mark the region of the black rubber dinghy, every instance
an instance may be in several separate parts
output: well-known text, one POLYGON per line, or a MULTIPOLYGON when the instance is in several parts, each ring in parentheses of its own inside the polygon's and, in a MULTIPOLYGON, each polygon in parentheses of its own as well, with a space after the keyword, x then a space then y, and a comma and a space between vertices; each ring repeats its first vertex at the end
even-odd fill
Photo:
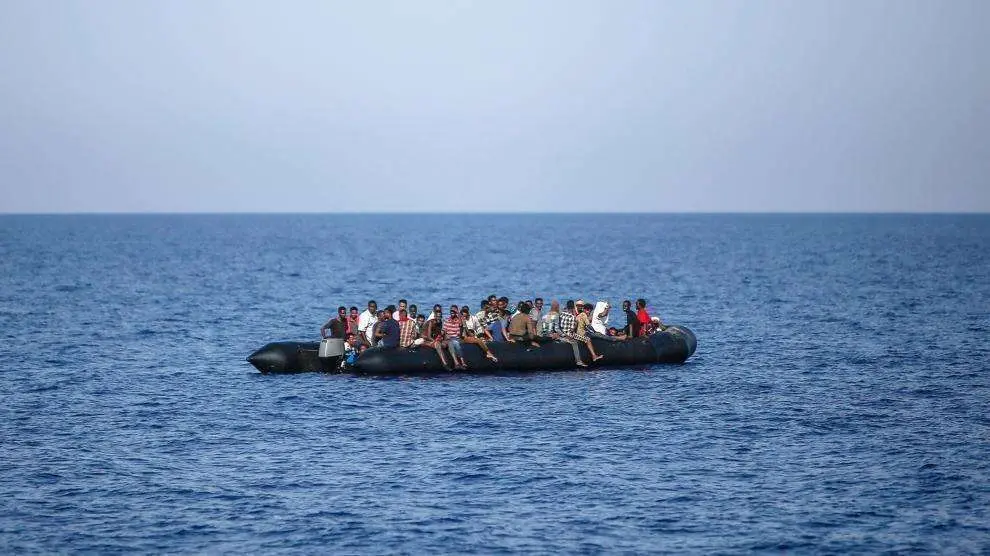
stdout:
MULTIPOLYGON (((421 375, 451 373, 488 373, 569 370, 578 368, 571 345, 563 342, 544 342, 537 348, 528 343, 492 342, 488 345, 499 361, 493 362, 486 358, 478 346, 463 344, 463 350, 468 369, 464 370, 447 370, 433 348, 394 349, 372 348, 362 353, 353 366, 340 368, 341 357, 318 357, 319 342, 273 342, 250 355, 247 360, 263 373, 286 373, 319 371, 374 375, 421 375)), ((603 337, 593 337, 592 342, 596 351, 602 358, 593 363, 585 345, 579 344, 581 359, 592 368, 646 365, 664 363, 684 363, 695 351, 697 343, 695 336, 687 327, 670 325, 666 330, 648 336, 626 340, 615 340, 603 337)), ((445 351, 446 360, 451 361, 449 351, 445 351)))

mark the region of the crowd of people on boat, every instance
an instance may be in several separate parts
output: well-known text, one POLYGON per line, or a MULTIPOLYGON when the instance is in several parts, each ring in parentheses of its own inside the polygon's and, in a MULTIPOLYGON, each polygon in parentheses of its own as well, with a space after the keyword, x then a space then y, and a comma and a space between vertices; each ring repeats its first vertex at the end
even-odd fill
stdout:
POLYGON ((325 323, 321 329, 322 338, 343 338, 345 342, 345 361, 353 361, 358 354, 371 347, 391 349, 435 349, 445 367, 461 369, 468 367, 463 352, 463 344, 477 345, 489 360, 499 361, 488 345, 494 342, 526 343, 538 348, 548 342, 563 342, 572 345, 576 365, 583 367, 588 365, 581 357, 579 345, 586 345, 593 362, 601 358, 591 341, 594 336, 616 341, 647 335, 665 328, 659 318, 649 316, 645 299, 637 299, 634 308, 631 300, 622 301, 622 314, 626 323, 621 327, 609 326, 611 306, 607 300, 588 304, 581 300, 567 300, 562 307, 556 299, 545 312, 544 299, 518 301, 513 312, 509 310, 509 298, 493 295, 481 300, 479 311, 473 313, 467 305, 450 305, 446 318, 441 304, 435 304, 427 315, 420 313, 417 306, 403 299, 380 310, 375 300, 370 300, 362 313, 355 307, 338 307, 337 314, 325 323))

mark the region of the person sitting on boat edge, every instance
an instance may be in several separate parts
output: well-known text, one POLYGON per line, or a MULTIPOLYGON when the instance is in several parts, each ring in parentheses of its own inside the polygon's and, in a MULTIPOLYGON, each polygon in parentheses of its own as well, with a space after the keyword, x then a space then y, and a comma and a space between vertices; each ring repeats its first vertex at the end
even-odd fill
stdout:
POLYGON ((382 312, 382 317, 378 324, 377 329, 375 333, 375 337, 378 341, 377 345, 382 348, 389 349, 394 349, 399 346, 400 338, 400 326, 395 320, 391 318, 392 311, 386 310, 382 312))
POLYGON ((478 318, 471 314, 468 305, 464 305, 460 309, 462 325, 467 329, 473 331, 476 336, 480 333, 482 328, 481 323, 478 318))
POLYGON ((457 305, 451 305, 450 310, 449 317, 443 321, 443 328, 444 343, 451 353, 454 363, 454 368, 460 370, 468 368, 465 361, 461 344, 462 324, 460 317, 459 309, 457 305))
POLYGON ((579 300, 577 304, 576 325, 575 333, 571 335, 580 341, 584 341, 592 355, 593 361, 601 358, 597 356, 590 340, 590 334, 593 330, 590 325, 591 321, 591 312, 592 306, 579 300))
POLYGON ((432 311, 426 318, 427 321, 430 321, 436 318, 439 322, 443 320, 442 315, 442 306, 439 304, 434 304, 432 311))
POLYGON ((530 317, 535 323, 539 323, 541 321, 543 314, 544 300, 540 297, 536 297, 533 304, 532 308, 530 312, 530 317))
POLYGON ((504 319, 496 301, 495 303, 489 302, 485 317, 483 324, 491 341, 500 342, 505 341, 504 326, 504 319))
POLYGON ((338 307, 337 315, 326 322, 320 329, 321 337, 325 339, 329 337, 336 338, 344 338, 347 333, 348 324, 347 317, 347 309, 343 306, 338 307), (329 329, 329 336, 327 333, 329 329))
POLYGON ((439 319, 425 320, 424 315, 419 315, 419 319, 424 319, 421 326, 420 337, 414 341, 413 348, 431 348, 435 350, 442 364, 445 368, 450 369, 451 367, 444 356, 442 348, 442 326, 439 319))
POLYGON ((482 350, 486 357, 494 362, 498 362, 497 358, 492 352, 483 338, 483 328, 478 320, 475 316, 471 315, 468 306, 461 307, 461 316, 463 325, 462 338, 463 343, 477 345, 482 350))
POLYGON ((639 325, 639 330, 637 336, 644 336, 648 334, 651 323, 651 318, 646 309, 647 303, 645 299, 641 298, 636 300, 636 320, 639 325))
POLYGON ((542 318, 540 324, 540 336, 544 338, 548 338, 556 341, 560 335, 560 306, 558 300, 552 300, 549 313, 542 318))
POLYGON ((595 306, 591 318, 591 328, 600 334, 605 335, 607 334, 607 326, 609 319, 610 304, 606 301, 598 301, 595 306))
POLYGON ((586 329, 588 328, 589 318, 587 313, 583 312, 584 302, 580 299, 576 304, 568 300, 567 309, 561 316, 561 326, 563 339, 572 345, 576 352, 578 351, 577 342, 584 343, 588 349, 592 357, 592 362, 597 361, 604 356, 597 354, 590 339, 586 334, 586 329), (564 320, 564 316, 570 316, 573 323, 565 327, 564 320))
POLYGON ((622 307, 623 313, 626 319, 626 325, 624 329, 624 332, 627 337, 636 337, 640 335, 640 325, 637 318, 637 314, 632 309, 632 302, 629 300, 623 300, 622 307))
POLYGON ((535 323, 530 317, 530 311, 533 309, 525 302, 520 302, 517 307, 518 311, 510 320, 508 327, 508 341, 513 342, 522 342, 529 341, 532 346, 537 347, 541 347, 537 340, 537 335, 535 323))
POLYGON ((559 331, 558 340, 571 345, 573 351, 576 365, 580 367, 588 367, 581 358, 578 341, 570 337, 571 334, 575 328, 575 304, 573 300, 568 300, 565 304, 565 308, 560 312, 559 319, 559 331))

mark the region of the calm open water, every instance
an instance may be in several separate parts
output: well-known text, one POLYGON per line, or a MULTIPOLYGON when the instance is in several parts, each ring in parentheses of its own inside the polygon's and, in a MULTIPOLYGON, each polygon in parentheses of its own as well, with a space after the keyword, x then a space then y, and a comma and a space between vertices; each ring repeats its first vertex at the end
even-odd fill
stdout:
POLYGON ((630 552, 677 551, 987 552, 990 539, 990 216, 768 215, 442 215, 0 216, 0 466, 0 552, 322 552, 383 553, 630 552), (386 380, 317 374, 262 376, 243 359, 271 339, 312 339, 337 305, 384 304, 405 297, 425 308, 434 302, 471 304, 491 292, 511 297, 648 299, 653 312, 696 331, 699 350, 685 365, 507 376, 386 380))

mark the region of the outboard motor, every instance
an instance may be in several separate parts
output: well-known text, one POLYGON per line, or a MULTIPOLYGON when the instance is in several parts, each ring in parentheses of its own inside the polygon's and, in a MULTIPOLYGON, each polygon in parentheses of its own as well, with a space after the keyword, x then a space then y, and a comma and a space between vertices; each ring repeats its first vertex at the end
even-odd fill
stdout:
POLYGON ((343 339, 339 338, 326 338, 321 341, 318 353, 319 358, 339 357, 344 355, 345 351, 344 345, 345 343, 343 339))

